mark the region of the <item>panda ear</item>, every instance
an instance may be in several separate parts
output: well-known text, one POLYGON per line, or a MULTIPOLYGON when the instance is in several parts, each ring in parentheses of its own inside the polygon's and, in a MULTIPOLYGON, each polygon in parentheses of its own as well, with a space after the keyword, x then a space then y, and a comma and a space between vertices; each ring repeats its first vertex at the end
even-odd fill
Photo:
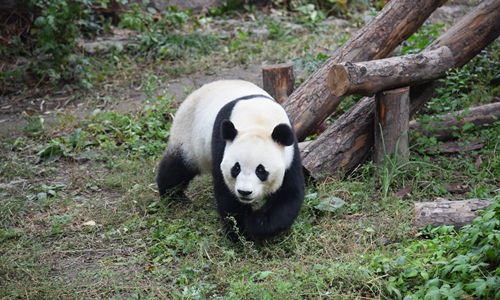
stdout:
POLYGON ((227 119, 222 120, 221 129, 222 138, 227 141, 233 141, 235 138, 237 134, 237 131, 233 123, 229 120, 227 119))
POLYGON ((291 146, 294 142, 294 135, 290 127, 286 124, 278 124, 274 129, 271 136, 274 141, 284 146, 291 146))

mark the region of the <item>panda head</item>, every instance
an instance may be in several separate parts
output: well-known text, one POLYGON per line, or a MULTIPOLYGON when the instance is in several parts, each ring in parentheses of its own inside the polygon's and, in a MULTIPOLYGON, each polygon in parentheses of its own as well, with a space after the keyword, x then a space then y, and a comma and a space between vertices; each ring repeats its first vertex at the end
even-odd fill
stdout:
POLYGON ((276 126, 272 130, 256 127, 248 128, 244 131, 239 132, 231 121, 226 119, 222 123, 221 130, 223 139, 226 140, 226 146, 222 162, 220 166, 224 180, 227 186, 231 191, 242 203, 249 204, 266 196, 278 190, 282 185, 286 169, 290 166, 293 158, 293 147, 288 147, 293 145, 294 141, 294 135, 289 125, 285 124, 280 124, 276 126))

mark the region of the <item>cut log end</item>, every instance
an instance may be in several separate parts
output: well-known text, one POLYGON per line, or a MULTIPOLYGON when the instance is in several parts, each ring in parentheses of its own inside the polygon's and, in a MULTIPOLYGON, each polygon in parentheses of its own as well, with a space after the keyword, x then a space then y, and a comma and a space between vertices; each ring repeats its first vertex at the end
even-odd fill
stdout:
POLYGON ((328 86, 331 93, 337 97, 343 96, 348 89, 348 85, 349 81, 348 79, 348 75, 345 69, 342 65, 335 65, 329 70, 328 81, 328 86))

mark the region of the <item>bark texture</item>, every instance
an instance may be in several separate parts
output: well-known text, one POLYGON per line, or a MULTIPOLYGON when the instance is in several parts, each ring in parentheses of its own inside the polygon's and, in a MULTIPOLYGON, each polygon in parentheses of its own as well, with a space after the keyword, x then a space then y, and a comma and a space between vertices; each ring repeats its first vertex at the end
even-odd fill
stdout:
POLYGON ((457 229, 472 223, 473 220, 478 217, 477 211, 486 209, 488 207, 493 203, 493 199, 476 198, 478 199, 471 199, 459 201, 427 202, 415 203, 414 208, 415 227, 422 227, 428 225, 438 226, 445 225, 453 225, 457 229))
POLYGON ((499 120, 500 120, 500 103, 492 103, 476 107, 470 109, 470 114, 464 114, 463 110, 438 117, 442 122, 438 124, 433 124, 430 126, 434 129, 431 132, 422 130, 422 124, 416 121, 412 121, 408 124, 411 129, 419 131, 420 134, 430 137, 436 133, 438 141, 444 141, 453 139, 456 137, 452 133, 460 133, 463 126, 467 123, 471 123, 477 126, 483 126, 487 124, 491 124, 499 120), (441 126, 447 129, 436 129, 441 126), (455 118, 460 116, 460 122, 455 118), (454 129, 455 126, 458 129, 454 129))
POLYGON ((283 63, 279 64, 264 66, 262 67, 263 81, 263 86, 264 90, 270 94, 277 102, 282 103, 293 91, 295 79, 293 71, 293 63, 283 63))
POLYGON ((408 146, 409 112, 409 87, 402 88, 379 92, 375 97, 374 155, 375 164, 382 165, 386 154, 392 159, 397 152, 398 164, 407 161, 409 152, 408 146))
POLYGON ((341 47, 321 66, 298 88, 283 103, 297 134, 299 141, 303 140, 319 126, 335 109, 344 98, 333 96, 328 89, 327 80, 328 73, 333 65, 342 62, 357 62, 385 58, 391 55, 395 48, 415 32, 435 9, 444 4, 448 0, 393 0, 388 3, 375 17, 352 38, 341 47))
POLYGON ((355 94, 367 96, 371 96, 379 92, 406 86, 422 84, 431 80, 441 78, 446 76, 446 71, 454 66, 453 56, 448 47, 442 47, 441 48, 431 51, 384 59, 365 62, 353 63, 348 62, 334 65, 330 70, 328 78, 328 86, 333 95, 337 97, 345 96, 355 94))
POLYGON ((311 176, 319 180, 323 179, 327 176, 332 175, 340 175, 354 168, 359 162, 366 158, 368 152, 364 150, 364 145, 373 145, 374 141, 374 101, 372 97, 365 97, 360 100, 362 104, 348 111, 325 131, 305 147, 301 154, 303 167, 309 172, 311 176))

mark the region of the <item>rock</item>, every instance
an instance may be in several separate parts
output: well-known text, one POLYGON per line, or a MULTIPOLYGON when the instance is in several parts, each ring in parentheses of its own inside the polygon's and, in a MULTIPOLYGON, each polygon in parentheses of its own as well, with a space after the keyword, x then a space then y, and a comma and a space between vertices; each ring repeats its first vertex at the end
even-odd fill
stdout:
POLYGON ((129 38, 119 40, 111 38, 112 39, 105 39, 100 41, 84 43, 82 46, 87 53, 94 54, 98 52, 105 51, 112 47, 113 46, 117 47, 120 51, 127 46, 129 42, 129 38))

